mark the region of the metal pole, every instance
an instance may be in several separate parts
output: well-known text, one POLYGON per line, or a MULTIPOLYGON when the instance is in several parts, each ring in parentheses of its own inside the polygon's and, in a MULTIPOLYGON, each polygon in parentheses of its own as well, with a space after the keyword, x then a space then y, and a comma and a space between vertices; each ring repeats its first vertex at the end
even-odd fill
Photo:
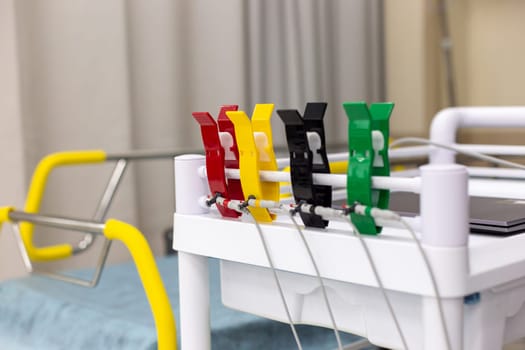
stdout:
POLYGON ((106 154, 106 160, 110 161, 114 161, 122 159, 127 160, 148 160, 169 158, 173 158, 180 155, 192 153, 198 153, 203 151, 184 151, 162 150, 141 150, 139 151, 134 151, 118 153, 110 154, 106 154))
POLYGON ((85 287, 94 287, 98 282, 103 265, 100 261, 105 262, 105 258, 107 257, 107 253, 102 255, 99 261, 99 265, 101 265, 93 279, 89 281, 65 275, 49 272, 41 271, 34 269, 21 236, 17 223, 22 221, 57 228, 88 232, 91 234, 102 234, 105 224, 82 220, 48 216, 37 214, 28 213, 20 211, 11 211, 9 215, 10 220, 14 222, 13 229, 19 250, 20 250, 25 266, 28 272, 35 273, 66 282, 76 284, 85 287))
POLYGON ((457 105, 457 99, 455 82, 454 67, 452 57, 452 40, 450 35, 448 14, 447 1, 445 0, 438 0, 441 35, 441 48, 445 65, 445 70, 447 87, 447 91, 449 106, 453 107, 457 105))
POLYGON ((69 218, 48 216, 39 214, 28 213, 23 211, 15 211, 17 210, 9 212, 9 219, 14 222, 28 222, 44 226, 62 229, 67 229, 77 231, 83 231, 95 234, 102 234, 105 226, 104 224, 86 220, 69 218))
MULTIPOLYGON (((127 160, 120 159, 117 163, 114 169, 94 215, 93 220, 99 222, 103 222, 105 219, 108 211, 125 171, 127 164, 127 160)), ((94 242, 94 238, 93 234, 87 234, 77 245, 72 254, 77 254, 86 250, 92 246, 94 242)), ((105 241, 101 256, 107 255, 111 244, 110 241, 105 241)), ((100 269, 97 263, 97 272, 100 269)), ((101 259, 105 261, 105 257, 101 259)), ((99 264, 101 261, 99 258, 99 264)))

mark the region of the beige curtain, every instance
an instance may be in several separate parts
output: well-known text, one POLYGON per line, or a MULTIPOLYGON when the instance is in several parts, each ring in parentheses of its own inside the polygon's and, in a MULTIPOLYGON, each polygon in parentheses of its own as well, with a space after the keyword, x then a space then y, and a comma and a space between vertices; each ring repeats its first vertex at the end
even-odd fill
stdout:
MULTIPOLYGON (((41 157, 51 152, 69 149, 103 149, 109 152, 137 149, 167 149, 188 150, 201 148, 199 131, 190 114, 194 110, 207 110, 215 114, 220 104, 237 104, 250 112, 256 102, 274 102, 277 108, 303 108, 306 101, 328 101, 327 132, 331 144, 344 144, 346 121, 340 105, 345 100, 380 100, 382 95, 380 0, 238 0, 224 1, 122 0, 100 1, 74 0, 26 1, 0 0, 1 41, 0 49, 9 53, 10 60, 6 65, 12 79, 0 84, 1 89, 17 92, 10 101, 12 109, 0 104, 0 117, 13 131, 15 153, 3 149, 1 155, 3 163, 15 157, 17 163, 2 171, 7 179, 14 179, 18 189, 8 200, 21 204, 33 168, 41 157)), ((110 215, 133 223, 145 231, 157 253, 163 250, 162 232, 170 226, 174 209, 172 163, 155 161, 138 164, 129 170, 110 215)), ((53 175, 43 208, 43 212, 88 218, 92 215, 110 170, 108 166, 61 170, 53 175)), ((39 234, 40 245, 71 238, 72 234, 55 234, 39 234)), ((284 145, 283 127, 275 115, 274 130, 277 144, 284 145)), ((92 252, 85 257, 56 267, 82 266, 94 258, 92 252)), ((109 260, 114 261, 127 259, 127 254, 118 245, 109 260)))

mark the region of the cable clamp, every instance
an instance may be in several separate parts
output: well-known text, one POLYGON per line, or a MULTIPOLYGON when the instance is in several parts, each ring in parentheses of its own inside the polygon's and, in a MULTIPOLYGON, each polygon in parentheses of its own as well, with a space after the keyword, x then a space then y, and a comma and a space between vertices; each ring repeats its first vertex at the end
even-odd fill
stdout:
POLYGON ((342 207, 342 211, 345 216, 347 216, 352 213, 355 213, 356 206, 360 204, 356 201, 351 205, 350 206, 346 205, 342 207))
POLYGON ((214 204, 216 204, 218 198, 222 196, 221 195, 219 192, 216 192, 213 197, 212 197, 205 202, 208 207, 210 207, 214 204))
POLYGON ((257 198, 253 195, 249 195, 247 199, 239 204, 239 209, 242 211, 246 211, 249 206, 250 206, 249 202, 250 200, 254 200, 257 198))
POLYGON ((290 214, 293 216, 301 212, 301 207, 307 202, 304 200, 300 200, 297 204, 290 209, 290 214))

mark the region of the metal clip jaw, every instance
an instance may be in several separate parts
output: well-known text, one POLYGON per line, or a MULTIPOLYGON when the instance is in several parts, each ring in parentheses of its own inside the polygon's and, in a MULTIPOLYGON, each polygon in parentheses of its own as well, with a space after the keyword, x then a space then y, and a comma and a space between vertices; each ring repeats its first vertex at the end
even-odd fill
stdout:
MULTIPOLYGON (((309 204, 325 206, 330 207, 332 203, 332 190, 331 186, 318 185, 313 184, 313 173, 330 173, 329 164, 326 152, 324 127, 323 120, 327 105, 326 103, 308 103, 303 118, 297 110, 278 110, 277 112, 285 125, 288 147, 290 154, 290 165, 292 185, 293 192, 296 202, 304 201, 309 204)), ((301 212, 300 214, 305 226, 323 228, 328 225, 328 221, 317 215, 301 212)))
MULTIPOLYGON (((356 202, 364 205, 387 209, 390 195, 388 190, 371 190, 371 176, 390 176, 390 170, 387 142, 389 138, 389 119, 394 107, 394 103, 379 103, 371 104, 369 109, 365 102, 344 102, 343 106, 349 121, 349 157, 347 181, 347 202, 350 206, 356 202)), ((350 213, 352 220, 360 233, 375 235, 381 233, 381 227, 377 227, 373 218, 350 213)))
MULTIPOLYGON (((201 127, 201 133, 206 155, 206 166, 208 182, 212 196, 219 194, 220 196, 230 199, 244 199, 241 192, 235 190, 235 183, 232 183, 226 179, 224 169, 226 164, 225 155, 225 150, 222 144, 218 126, 213 117, 207 112, 195 112, 191 114, 201 127)), ((218 204, 217 207, 223 217, 227 217, 236 218, 240 216, 238 212, 218 204)), ((228 111, 233 111, 237 110, 237 106, 222 106, 219 114, 224 114, 228 111)), ((229 156, 228 163, 231 167, 239 162, 229 156)), ((232 153, 235 159, 235 152, 232 151, 233 145, 228 145, 228 152, 232 153)), ((223 136, 222 139, 224 140, 227 138, 223 136)), ((229 135, 228 131, 224 131, 229 135)))
MULTIPOLYGON (((227 117, 233 122, 239 150, 240 160, 240 173, 242 189, 245 197, 253 196, 258 199, 265 199, 275 201, 279 201, 279 184, 275 182, 261 182, 259 176, 259 170, 277 170, 277 165, 273 147, 271 127, 270 120, 274 104, 256 104, 251 121, 244 111, 230 111, 226 112, 227 117)), ((266 209, 262 208, 251 208, 250 211, 255 220, 262 222, 270 222, 274 220, 275 216, 266 209)))

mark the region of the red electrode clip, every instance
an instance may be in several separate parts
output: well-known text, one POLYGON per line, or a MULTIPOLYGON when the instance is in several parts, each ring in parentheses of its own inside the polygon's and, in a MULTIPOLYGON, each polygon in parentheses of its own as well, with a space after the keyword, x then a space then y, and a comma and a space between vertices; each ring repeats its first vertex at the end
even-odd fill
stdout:
MULTIPOLYGON (((238 105, 226 105, 221 107, 217 120, 219 131, 219 136, 221 140, 221 144, 225 152, 225 168, 234 169, 239 169, 239 153, 234 125, 227 116, 226 111, 238 111, 238 105)), ((244 200, 244 197, 240 180, 236 179, 228 179, 228 190, 231 197, 227 199, 233 199, 244 200)))
MULTIPOLYGON (((234 105, 222 106, 219 113, 219 125, 208 112, 195 112, 191 114, 201 127, 201 133, 206 156, 206 166, 208 182, 212 196, 219 195, 224 198, 229 199, 233 199, 244 200, 239 180, 227 180, 225 174, 224 168, 239 168, 239 160, 238 152, 233 125, 226 116, 226 111, 237 111, 238 106, 234 105), (227 119, 228 123, 223 119, 227 119)), ((227 217, 236 218, 240 216, 238 212, 217 204, 217 208, 223 217, 227 217)))

